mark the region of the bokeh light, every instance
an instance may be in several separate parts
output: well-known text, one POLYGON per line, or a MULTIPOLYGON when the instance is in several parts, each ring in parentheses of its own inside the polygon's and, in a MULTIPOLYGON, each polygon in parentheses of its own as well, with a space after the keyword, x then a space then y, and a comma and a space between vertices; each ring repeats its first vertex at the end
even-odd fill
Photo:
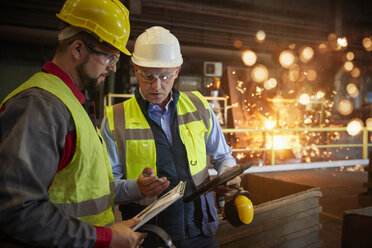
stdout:
POLYGON ((372 41, 371 37, 365 37, 362 41, 363 46, 365 49, 365 50, 369 52, 372 51, 372 41))
POLYGON ((319 90, 318 92, 317 90, 316 97, 318 99, 320 99, 324 97, 325 95, 325 93, 323 91, 319 90))
POLYGON ((358 119, 352 119, 347 125, 347 131, 349 135, 354 136, 355 136, 361 133, 363 127, 363 123, 362 120, 358 119))
POLYGON ((346 48, 348 46, 348 42, 346 37, 340 37, 337 39, 337 43, 343 48, 346 48))
POLYGON ((372 118, 370 117, 371 118, 367 118, 366 121, 366 127, 368 128, 372 128, 372 118))
POLYGON ((256 41, 260 43, 264 41, 266 37, 266 33, 262 30, 259 30, 256 34, 255 39, 256 37, 256 41))
POLYGON ((353 52, 349 51, 350 52, 347 52, 346 56, 347 60, 352 61, 353 60, 355 56, 353 52))
POLYGON ((269 78, 266 82, 265 80, 264 87, 267 91, 268 90, 275 88, 277 85, 277 80, 274 78, 269 78))
POLYGON ((317 77, 317 74, 315 70, 313 69, 309 69, 306 73, 306 79, 310 81, 315 81, 317 77))
POLYGON ((303 63, 307 63, 308 62, 313 58, 314 54, 314 50, 310 47, 306 46, 308 47, 303 47, 300 51, 300 59, 303 63))
POLYGON ((238 49, 242 48, 243 44, 241 40, 234 40, 233 45, 234 47, 238 49))
POLYGON ((257 56, 256 53, 251 50, 247 49, 248 50, 243 51, 241 56, 243 63, 247 66, 251 66, 255 64, 257 60, 257 56))
POLYGON ((306 93, 304 93, 300 95, 299 98, 299 102, 304 105, 308 105, 306 104, 310 103, 310 96, 306 93))
POLYGON ((279 56, 279 61, 280 65, 284 68, 289 68, 295 61, 295 55, 293 51, 287 49, 287 50, 282 51, 279 56))
POLYGON ((354 78, 358 78, 360 75, 360 69, 358 67, 354 67, 351 72, 351 76, 354 78))
POLYGON ((359 90, 357 86, 353 83, 349 83, 346 87, 346 90, 349 95, 354 98, 356 98, 359 94, 359 90))
POLYGON ((338 112, 342 115, 346 116, 350 115, 353 111, 354 107, 352 102, 351 101, 347 99, 344 99, 340 101, 337 107, 338 112))
POLYGON ((266 81, 268 77, 269 73, 267 67, 261 64, 259 64, 255 66, 252 71, 251 74, 252 79, 256 82, 261 83, 266 81))
POLYGON ((347 71, 351 71, 352 70, 354 66, 352 62, 348 61, 344 63, 344 69, 347 71))

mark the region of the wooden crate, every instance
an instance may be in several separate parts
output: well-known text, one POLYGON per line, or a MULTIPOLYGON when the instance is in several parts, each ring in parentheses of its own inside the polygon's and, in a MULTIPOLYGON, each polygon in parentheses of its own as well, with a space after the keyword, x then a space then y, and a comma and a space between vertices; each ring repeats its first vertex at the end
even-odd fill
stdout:
POLYGON ((321 247, 322 243, 319 239, 319 232, 322 227, 319 221, 319 213, 322 209, 319 205, 319 198, 322 194, 319 188, 282 181, 251 174, 247 174, 242 177, 242 186, 250 192, 252 201, 254 205, 254 218, 251 224, 238 227, 231 226, 226 220, 220 219, 220 225, 217 234, 217 240, 220 248, 249 247, 275 247, 286 248, 290 247, 297 248, 304 247, 308 248, 313 247, 321 247))

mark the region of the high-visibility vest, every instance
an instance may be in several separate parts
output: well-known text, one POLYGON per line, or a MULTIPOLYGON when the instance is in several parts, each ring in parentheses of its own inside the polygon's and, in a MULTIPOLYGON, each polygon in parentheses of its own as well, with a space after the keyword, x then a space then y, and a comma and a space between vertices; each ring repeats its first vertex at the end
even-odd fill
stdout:
MULTIPOLYGON (((129 179, 137 178, 142 172, 145 167, 153 168, 155 175, 157 175, 156 160, 157 162, 155 142, 151 128, 140 108, 134 96, 132 98, 122 103, 106 107, 106 113, 110 130, 116 144, 123 167, 124 178, 129 179)), ((206 140, 208 139, 212 125, 211 115, 208 102, 205 99, 198 91, 192 92, 180 92, 180 96, 176 106, 179 129, 181 139, 186 149, 190 172, 195 186, 199 186, 209 177, 207 165, 206 148, 206 140)))
POLYGON ((76 149, 73 157, 71 161, 67 166, 56 173, 48 192, 50 201, 64 212, 67 216, 72 216, 96 226, 106 226, 114 223, 114 218, 113 209, 115 198, 115 189, 113 176, 111 167, 104 142, 100 136, 100 132, 93 126, 89 117, 83 107, 73 94, 66 84, 57 77, 51 74, 40 72, 37 73, 7 96, 0 105, 2 105, 10 98, 27 89, 37 87, 45 90, 51 93, 60 99, 66 106, 69 110, 74 120, 76 128, 76 149))

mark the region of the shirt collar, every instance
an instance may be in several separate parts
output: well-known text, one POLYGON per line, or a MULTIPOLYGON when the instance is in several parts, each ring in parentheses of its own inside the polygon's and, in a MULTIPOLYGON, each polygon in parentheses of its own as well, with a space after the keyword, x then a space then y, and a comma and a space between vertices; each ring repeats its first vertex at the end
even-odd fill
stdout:
POLYGON ((70 89, 74 95, 80 103, 83 103, 86 99, 85 95, 81 92, 68 75, 60 68, 57 65, 50 61, 49 61, 42 67, 42 71, 48 73, 52 74, 56 76, 62 80, 70 89))

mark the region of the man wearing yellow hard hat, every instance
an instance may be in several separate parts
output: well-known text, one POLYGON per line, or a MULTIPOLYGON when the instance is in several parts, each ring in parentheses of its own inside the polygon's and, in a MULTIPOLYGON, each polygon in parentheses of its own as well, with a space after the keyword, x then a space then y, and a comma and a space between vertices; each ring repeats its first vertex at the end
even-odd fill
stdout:
POLYGON ((143 241, 145 234, 133 232, 131 227, 137 224, 139 220, 132 219, 114 224, 113 204, 115 200, 114 179, 104 143, 96 127, 94 113, 92 113, 85 93, 100 86, 109 74, 116 71, 116 65, 121 52, 130 55, 126 47, 130 29, 128 11, 119 0, 67 0, 57 17, 63 21, 63 27, 58 36, 58 45, 52 61, 46 63, 42 68, 42 72, 37 73, 12 92, 1 102, 0 111, 0 247, 138 247, 143 241))
MULTIPOLYGON (((117 192, 123 192, 119 197, 127 202, 119 206, 124 219, 130 219, 153 201, 155 196, 161 192, 160 196, 175 187, 181 180, 187 182, 184 197, 191 195, 195 190, 209 181, 207 162, 207 154, 216 171, 223 173, 233 168, 236 162, 232 155, 216 118, 204 97, 198 92, 180 92, 172 86, 180 71, 183 61, 179 43, 176 37, 163 27, 156 26, 148 29, 139 36, 136 40, 132 57, 133 69, 140 85, 135 90, 135 96, 125 102, 106 107, 106 116, 102 123, 101 132, 106 144, 113 170, 117 192), (136 201, 128 204, 128 200, 136 201)), ((154 218, 151 223, 164 229, 170 236, 176 247, 209 248, 217 247, 215 236, 218 224, 217 213, 213 193, 209 192, 188 203, 178 200, 154 218)), ((161 243, 154 240, 145 239, 142 247, 161 247, 161 243)), ((240 184, 240 177, 230 180, 229 184, 240 184)), ((227 195, 233 195, 237 191, 228 189, 227 195)))

